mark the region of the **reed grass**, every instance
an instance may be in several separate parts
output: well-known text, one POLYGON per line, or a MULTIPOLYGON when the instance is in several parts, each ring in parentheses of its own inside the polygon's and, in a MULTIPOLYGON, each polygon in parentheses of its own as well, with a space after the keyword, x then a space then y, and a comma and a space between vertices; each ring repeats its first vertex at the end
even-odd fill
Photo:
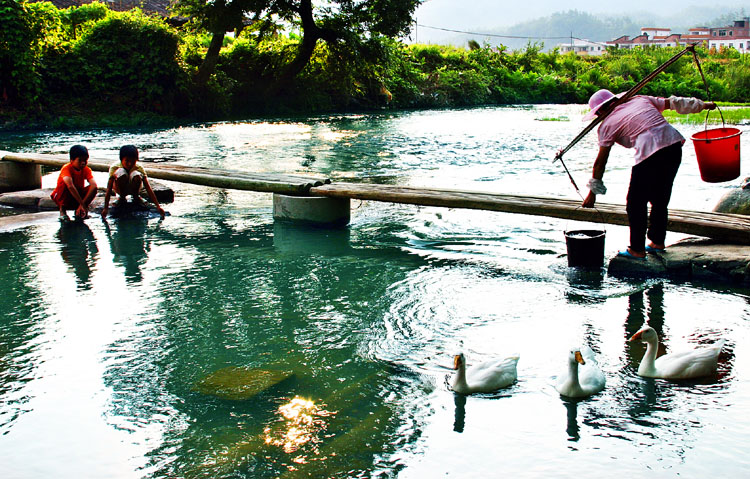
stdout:
POLYGON ((557 121, 566 122, 571 120, 566 116, 561 116, 559 117, 544 117, 534 119, 537 121, 557 121))
MULTIPOLYGON (((750 106, 746 104, 726 104, 719 103, 719 107, 721 114, 715 110, 711 111, 708 115, 708 124, 722 124, 722 115, 726 124, 746 124, 750 123, 750 106)), ((695 114, 682 115, 670 110, 662 112, 668 121, 679 123, 692 124, 704 124, 706 121, 707 112, 703 112, 695 114)))

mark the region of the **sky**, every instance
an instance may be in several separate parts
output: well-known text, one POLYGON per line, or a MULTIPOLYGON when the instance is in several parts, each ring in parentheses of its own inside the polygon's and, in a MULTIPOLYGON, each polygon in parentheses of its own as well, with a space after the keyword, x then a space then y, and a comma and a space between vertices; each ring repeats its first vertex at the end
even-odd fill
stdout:
MULTIPOLYGON (((427 0, 416 12, 417 21, 422 24, 446 28, 462 29, 472 27, 506 27, 524 21, 546 16, 556 12, 572 10, 577 10, 593 14, 618 15, 626 15, 633 12, 647 12, 659 16, 667 16, 672 12, 683 10, 689 7, 705 7, 708 3, 704 0, 630 0, 626 2, 621 0, 528 0, 520 2, 501 0, 427 0)), ((721 5, 733 7, 737 10, 744 6, 746 11, 750 11, 750 1, 718 0, 709 3, 714 6, 721 5)))

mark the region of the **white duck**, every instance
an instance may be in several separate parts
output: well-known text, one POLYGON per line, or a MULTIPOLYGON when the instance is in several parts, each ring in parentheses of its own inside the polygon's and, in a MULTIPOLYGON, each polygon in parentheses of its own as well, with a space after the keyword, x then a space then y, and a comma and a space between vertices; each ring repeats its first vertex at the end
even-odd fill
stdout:
POLYGON ((681 352, 665 354, 656 359, 657 350, 659 342, 657 334, 653 328, 646 326, 632 336, 631 341, 641 340, 647 345, 646 350, 638 369, 638 375, 645 377, 668 379, 687 379, 708 376, 715 374, 717 370, 718 355, 724 344, 724 339, 709 346, 681 352))
POLYGON ((517 363, 519 359, 519 355, 515 355, 502 359, 489 361, 470 367, 467 371, 465 357, 463 353, 454 356, 454 369, 458 371, 452 382, 452 389, 461 394, 484 393, 492 392, 510 385, 517 379, 517 363))
POLYGON ((605 376, 599 367, 593 352, 589 347, 584 345, 583 347, 571 350, 568 356, 568 371, 559 378, 555 388, 561 395, 574 398, 578 398, 590 396, 599 392, 604 389, 606 382, 605 376))

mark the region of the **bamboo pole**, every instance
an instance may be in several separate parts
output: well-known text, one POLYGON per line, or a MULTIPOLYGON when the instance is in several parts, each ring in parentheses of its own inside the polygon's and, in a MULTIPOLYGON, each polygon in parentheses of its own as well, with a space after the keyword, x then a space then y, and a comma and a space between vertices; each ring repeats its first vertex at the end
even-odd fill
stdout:
MULTIPOLYGON (((596 209, 582 208, 579 200, 498 194, 494 193, 396 186, 388 185, 335 183, 311 188, 310 193, 314 195, 440 207, 474 209, 560 218, 572 220, 621 225, 629 225, 624 205, 597 203, 596 209)), ((735 243, 750 244, 750 220, 749 216, 670 209, 669 219, 667 228, 671 231, 702 236, 735 243)))

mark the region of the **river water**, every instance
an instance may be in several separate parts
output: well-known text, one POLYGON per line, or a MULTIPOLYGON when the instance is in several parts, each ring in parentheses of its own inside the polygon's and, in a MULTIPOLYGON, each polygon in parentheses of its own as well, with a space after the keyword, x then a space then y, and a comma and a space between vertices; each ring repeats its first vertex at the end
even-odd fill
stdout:
MULTIPOLYGON (((269 194, 221 190, 173 183, 177 198, 166 220, 121 219, 104 223, 95 217, 73 228, 52 221, 0 233, 0 395, 0 471, 3 478, 280 477, 597 477, 648 474, 652 477, 740 476, 750 469, 750 292, 747 288, 657 280, 628 280, 567 268, 563 230, 581 226, 560 219, 352 201, 352 224, 341 230, 320 230, 272 222, 269 194), (679 383, 641 378, 635 374, 644 347, 626 340, 646 322, 655 328, 670 352, 726 338, 717 378, 679 383), (457 396, 447 386, 453 354, 464 351, 469 364, 519 353, 518 383, 491 395, 457 396), (592 346, 607 377, 607 389, 590 399, 574 401, 561 398, 553 387, 570 347, 581 342, 592 346), (201 386, 219 376, 236 386, 258 370, 285 371, 289 378, 253 397, 234 401, 201 386)), ((540 106, 224 122, 152 131, 114 130, 0 134, 0 150, 63 154, 74 143, 87 144, 94 159, 114 160, 121 144, 137 144, 143 160, 265 172, 310 173, 342 181, 442 187, 577 199, 560 165, 549 160, 580 131, 583 106, 540 106)), ((737 184, 702 184, 689 141, 671 202, 674 208, 710 210, 721 195, 737 184)), ((616 146, 606 174, 607 202, 623 204, 633 154, 616 146)), ((597 149, 593 133, 565 157, 578 183, 584 185, 597 149)), ((607 226, 606 256, 627 246, 627 228, 607 226)), ((686 137, 700 127, 678 126, 686 137)), ((57 179, 54 171, 43 178, 46 187, 57 179)), ((669 233, 668 244, 683 236, 669 233)))

